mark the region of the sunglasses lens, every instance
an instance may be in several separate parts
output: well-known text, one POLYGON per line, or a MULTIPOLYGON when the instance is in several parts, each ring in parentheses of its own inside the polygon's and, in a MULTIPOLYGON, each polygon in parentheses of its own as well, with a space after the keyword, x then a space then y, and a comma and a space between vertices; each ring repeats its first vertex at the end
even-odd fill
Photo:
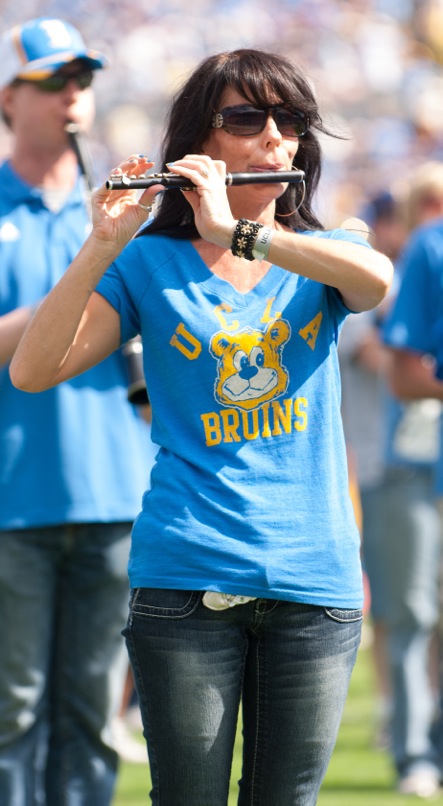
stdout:
POLYGON ((305 134, 309 126, 309 121, 304 112, 283 107, 277 107, 269 109, 259 109, 249 106, 227 107, 217 116, 220 120, 216 127, 222 126, 229 134, 240 136, 253 136, 263 131, 270 111, 281 134, 287 137, 300 137, 305 134))
POLYGON ((254 135, 263 130, 266 121, 267 113, 265 110, 260 110, 252 107, 242 108, 228 110, 223 113, 223 125, 225 130, 229 133, 234 135, 245 136, 254 135))
POLYGON ((53 92, 55 93, 64 90, 68 83, 73 80, 76 82, 78 87, 83 90, 91 86, 93 79, 93 71, 83 71, 72 75, 60 74, 55 74, 36 82, 41 90, 45 92, 53 92))
POLYGON ((45 92, 57 92, 63 89, 66 84, 66 79, 62 76, 54 75, 36 82, 38 88, 45 92))
POLYGON ((78 87, 81 89, 85 89, 91 86, 93 79, 93 71, 84 71, 76 76, 78 87))
POLYGON ((281 108, 275 111, 275 122, 281 134, 290 137, 298 137, 302 136, 306 133, 308 126, 308 121, 306 115, 300 111, 292 111, 281 108))

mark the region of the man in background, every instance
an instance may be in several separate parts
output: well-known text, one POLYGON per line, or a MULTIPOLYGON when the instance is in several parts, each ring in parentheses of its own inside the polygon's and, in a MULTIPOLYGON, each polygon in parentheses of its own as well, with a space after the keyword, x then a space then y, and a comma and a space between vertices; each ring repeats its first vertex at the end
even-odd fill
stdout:
POLYGON ((142 493, 147 484, 146 427, 135 408, 127 402, 127 378, 123 355, 116 353, 80 377, 36 396, 20 392, 9 383, 8 364, 35 307, 61 276, 81 246, 90 227, 85 188, 65 127, 70 121, 87 133, 94 119, 93 78, 106 62, 104 55, 87 48, 79 32, 63 20, 38 17, 7 31, 0 43, 0 100, 3 117, 12 134, 11 155, 0 168, 0 747, 0 799, 2 806, 108 806, 112 799, 118 761, 109 725, 119 707, 127 664, 121 631, 125 624, 128 598, 127 561, 132 521, 140 509, 142 493))
POLYGON ((436 505, 443 495, 443 456, 440 437, 443 366, 443 164, 427 163, 417 171, 409 199, 410 233, 402 258, 398 295, 383 327, 383 338, 389 348, 387 370, 390 387, 399 400, 405 416, 398 424, 394 446, 409 458, 408 478, 403 482, 403 511, 414 513, 414 530, 400 529, 395 543, 393 529, 385 546, 397 547, 391 558, 385 556, 385 565, 391 571, 392 601, 391 650, 398 681, 398 718, 394 730, 394 755, 400 780, 399 788, 402 793, 432 798, 439 790, 443 766, 442 720, 435 699, 441 699, 442 685, 435 681, 438 658, 430 656, 431 641, 441 616, 441 527, 436 505), (433 691, 426 679, 429 665, 433 674, 433 691), (424 464, 428 454, 428 471, 424 464))

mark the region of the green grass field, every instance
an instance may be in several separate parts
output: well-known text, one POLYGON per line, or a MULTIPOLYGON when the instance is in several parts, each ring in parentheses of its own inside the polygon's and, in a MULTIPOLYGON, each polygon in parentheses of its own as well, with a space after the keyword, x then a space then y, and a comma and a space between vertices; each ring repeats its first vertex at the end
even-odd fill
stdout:
MULTIPOLYGON (((400 804, 413 806, 424 801, 418 798, 401 796, 394 792, 394 774, 388 754, 373 748, 374 716, 374 700, 370 653, 369 649, 361 649, 351 683, 350 691, 337 744, 318 801, 318 806, 396 806, 400 804)), ((114 806, 146 806, 150 803, 148 795, 150 786, 148 766, 123 764, 120 774, 114 806)), ((240 775, 240 735, 236 744, 230 795, 228 806, 237 806, 237 782, 240 775)))

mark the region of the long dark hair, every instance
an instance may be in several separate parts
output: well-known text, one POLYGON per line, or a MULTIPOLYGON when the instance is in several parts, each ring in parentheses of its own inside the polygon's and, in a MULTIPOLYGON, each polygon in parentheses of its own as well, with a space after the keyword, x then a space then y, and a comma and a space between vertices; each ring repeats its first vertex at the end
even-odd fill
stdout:
MULTIPOLYGON (((279 55, 252 49, 241 49, 212 56, 201 62, 174 98, 167 118, 162 157, 162 171, 167 171, 166 164, 191 153, 201 153, 211 128, 212 116, 218 111, 221 97, 227 87, 234 89, 257 107, 265 107, 275 103, 275 98, 305 112, 310 120, 310 128, 300 141, 293 165, 305 173, 306 194, 300 204, 302 185, 290 182, 284 194, 276 200, 276 219, 295 229, 324 229, 312 210, 312 200, 321 175, 321 150, 315 131, 331 134, 323 124, 312 88, 300 71, 285 58, 279 55)), ((193 212, 183 195, 176 191, 164 191, 155 220, 141 234, 165 232, 172 237, 188 239, 199 237, 194 221, 193 212)))

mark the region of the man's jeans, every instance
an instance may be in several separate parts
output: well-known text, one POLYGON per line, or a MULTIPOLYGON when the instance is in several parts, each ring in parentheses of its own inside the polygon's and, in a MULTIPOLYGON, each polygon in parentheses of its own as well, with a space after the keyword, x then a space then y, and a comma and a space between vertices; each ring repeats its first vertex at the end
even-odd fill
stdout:
POLYGON ((393 469, 386 472, 384 483, 383 513, 385 520, 381 559, 384 564, 387 580, 389 647, 392 676, 393 698, 392 751, 398 772, 403 777, 421 769, 428 768, 439 774, 437 753, 431 738, 436 709, 429 671, 429 656, 432 637, 439 620, 439 592, 441 549, 441 524, 435 500, 432 470, 393 469))
POLYGON ((111 802, 117 767, 117 756, 110 743, 109 719, 118 707, 126 666, 126 653, 121 633, 127 618, 128 595, 127 566, 131 524, 91 524, 0 532, 0 804, 5 806, 107 806, 111 802))
POLYGON ((314 806, 334 746, 360 639, 361 611, 332 609, 273 600, 259 599, 221 611, 208 610, 202 603, 202 592, 168 590, 136 589, 131 596, 131 611, 125 635, 133 667, 149 752, 153 785, 151 796, 155 806, 226 806, 239 703, 243 703, 244 761, 239 800, 241 806, 314 806))

